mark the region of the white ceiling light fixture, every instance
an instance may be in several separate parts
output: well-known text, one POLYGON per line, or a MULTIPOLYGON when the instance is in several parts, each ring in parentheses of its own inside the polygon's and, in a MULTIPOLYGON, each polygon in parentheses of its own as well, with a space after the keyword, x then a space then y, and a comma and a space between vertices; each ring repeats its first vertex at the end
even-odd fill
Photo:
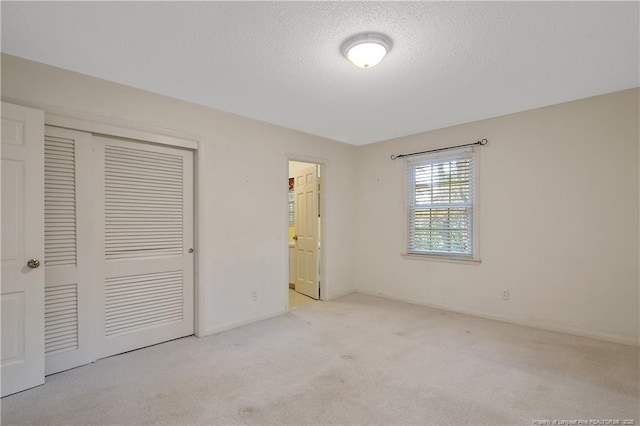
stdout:
POLYGON ((362 33, 353 36, 344 41, 341 47, 342 54, 351 62, 355 65, 361 68, 370 68, 378 64, 392 48, 392 42, 390 38, 383 34, 379 33, 362 33))

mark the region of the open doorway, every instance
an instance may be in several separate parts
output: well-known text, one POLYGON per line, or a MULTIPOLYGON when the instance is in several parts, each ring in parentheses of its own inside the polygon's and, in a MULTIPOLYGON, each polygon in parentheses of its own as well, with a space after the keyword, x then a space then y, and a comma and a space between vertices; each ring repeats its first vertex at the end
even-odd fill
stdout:
POLYGON ((293 309, 307 305, 321 299, 321 287, 323 270, 322 266, 322 220, 321 213, 323 205, 322 168, 321 164, 295 161, 289 161, 288 198, 289 205, 288 212, 289 280, 289 308, 293 309))

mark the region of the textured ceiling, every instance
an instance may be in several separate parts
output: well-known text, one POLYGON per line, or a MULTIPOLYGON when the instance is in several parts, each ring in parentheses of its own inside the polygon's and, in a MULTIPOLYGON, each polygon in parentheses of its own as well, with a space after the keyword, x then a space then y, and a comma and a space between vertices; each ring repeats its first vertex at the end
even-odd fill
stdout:
POLYGON ((639 40, 639 2, 616 3, 570 2, 204 2, 15 3, 2 1, 2 51, 7 53, 333 139, 358 145, 638 86, 639 40), (365 31, 383 32, 392 38, 395 47, 380 65, 371 69, 357 69, 339 54, 339 46, 348 36, 365 31))

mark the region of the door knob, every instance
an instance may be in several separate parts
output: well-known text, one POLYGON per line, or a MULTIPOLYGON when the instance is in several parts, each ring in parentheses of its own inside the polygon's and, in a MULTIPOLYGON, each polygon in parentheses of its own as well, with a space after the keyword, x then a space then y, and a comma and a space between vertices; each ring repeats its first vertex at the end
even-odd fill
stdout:
POLYGON ((292 237, 294 238, 292 239, 297 241, 298 240, 298 236, 296 235, 295 235, 292 237))
POLYGON ((32 269, 35 269, 39 267, 40 265, 40 261, 37 259, 31 259, 27 262, 27 266, 32 269))
POLYGON ((189 252, 190 254, 194 252, 194 249, 193 248, 189 248, 188 250, 188 254, 189 252))

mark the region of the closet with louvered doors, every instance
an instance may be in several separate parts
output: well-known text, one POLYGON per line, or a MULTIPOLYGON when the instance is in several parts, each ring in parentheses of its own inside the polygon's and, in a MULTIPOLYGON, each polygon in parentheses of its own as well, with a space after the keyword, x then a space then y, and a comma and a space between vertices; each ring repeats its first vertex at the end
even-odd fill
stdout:
POLYGON ((193 152, 186 149, 118 138, 47 126, 45 135, 45 319, 46 373, 50 374, 90 362, 100 358, 193 334, 194 328, 194 281, 193 242, 193 152))
POLYGON ((98 357, 104 357, 193 334, 194 330, 194 277, 193 242, 193 152, 189 150, 95 135, 93 141, 100 156, 95 173, 101 177, 99 198, 104 206, 100 221, 94 224, 103 231, 99 234, 100 260, 98 267, 103 274, 97 294, 97 323, 98 357))
POLYGON ((95 242, 92 236, 93 197, 90 179, 85 178, 91 174, 92 155, 91 150, 91 134, 72 130, 46 126, 44 147, 45 183, 45 253, 44 257, 45 275, 45 374, 51 374, 91 362, 95 359, 95 342, 93 338, 93 317, 92 307, 97 277, 91 275, 91 266, 95 261, 95 242))

